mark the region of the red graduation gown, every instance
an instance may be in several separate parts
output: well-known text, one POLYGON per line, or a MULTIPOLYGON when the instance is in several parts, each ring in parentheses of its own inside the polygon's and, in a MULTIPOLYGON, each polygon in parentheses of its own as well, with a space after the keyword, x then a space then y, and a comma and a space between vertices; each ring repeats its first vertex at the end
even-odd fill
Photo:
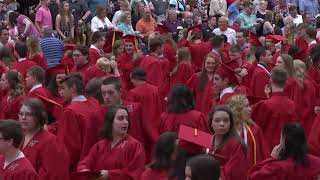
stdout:
POLYGON ((243 86, 239 86, 235 87, 234 91, 229 93, 224 94, 221 98, 217 103, 218 104, 222 105, 226 103, 230 97, 231 97, 235 95, 241 94, 246 95, 247 93, 247 88, 243 86))
POLYGON ((175 67, 177 63, 176 58, 176 50, 170 43, 166 43, 164 44, 163 45, 163 53, 164 57, 168 59, 170 66, 170 70, 171 70, 175 67))
MULTIPOLYGON (((69 180, 69 172, 68 153, 64 146, 60 143, 56 137, 47 131, 42 129, 37 132, 29 142, 22 150, 24 154, 29 160, 37 172, 40 180, 54 180, 58 179, 63 180, 69 180)), ((21 144, 24 145, 24 139, 21 144)))
MULTIPOLYGON (((160 125, 160 119, 159 119, 163 109, 163 101, 160 97, 160 93, 157 87, 152 85, 148 83, 143 83, 130 90, 128 94, 128 99, 134 102, 140 103, 143 107, 142 112, 142 120, 141 124, 143 126, 141 127, 144 135, 144 139, 142 142, 145 147, 147 154, 152 154, 153 149, 153 145, 155 144, 159 134, 158 130, 160 125)), ((149 155, 148 158, 150 158, 149 155)))
POLYGON ((146 72, 147 76, 147 82, 158 87, 160 90, 162 96, 164 97, 166 96, 169 89, 168 88, 168 80, 170 73, 170 68, 169 61, 165 58, 159 58, 155 56, 151 55, 144 57, 141 62, 140 65, 146 72))
POLYGON ((0 156, 0 176, 1 180, 39 180, 39 177, 34 169, 32 165, 26 157, 20 158, 12 162, 4 169, 3 170, 5 160, 3 156, 0 156))
POLYGON ((85 80, 86 83, 90 81, 91 79, 96 78, 109 77, 114 76, 113 74, 103 71, 101 68, 96 65, 92 65, 90 66, 86 69, 85 80))
POLYGON ((302 165, 295 166, 295 165, 292 159, 280 160, 273 158, 269 158, 253 167, 250 171, 249 174, 249 179, 252 180, 307 180, 317 180, 317 177, 320 173, 320 159, 317 157, 308 154, 309 164, 305 166, 300 166, 302 165))
POLYGON ((267 97, 264 91, 266 85, 269 84, 270 75, 267 71, 267 70, 257 65, 252 75, 251 80, 250 87, 251 95, 257 97, 267 98, 267 97))
POLYGON ((175 73, 171 75, 170 82, 170 86, 171 88, 177 84, 179 83, 186 84, 187 84, 187 81, 193 76, 194 72, 191 62, 187 60, 183 61, 179 64, 178 64, 176 68, 177 68, 175 73))
POLYGON ((120 71, 124 81, 127 86, 128 91, 134 87, 131 81, 130 75, 133 68, 138 67, 141 61, 141 59, 137 59, 136 61, 133 61, 131 56, 126 52, 122 52, 117 58, 117 65, 120 71))
POLYGON ((51 99, 52 96, 49 90, 46 88, 42 86, 40 87, 39 87, 30 92, 30 91, 28 92, 26 96, 28 97, 37 98, 38 98, 42 101, 45 106, 46 110, 50 113, 54 112, 53 111, 53 107, 52 104, 40 98, 39 97, 39 95, 46 98, 51 99))
POLYGON ((197 68, 195 68, 196 71, 200 71, 203 65, 203 62, 206 55, 210 52, 211 52, 212 48, 211 42, 199 42, 201 43, 194 44, 190 44, 189 47, 190 52, 192 60, 193 65, 197 68))
POLYGON ((78 162, 82 157, 86 156, 90 149, 98 140, 98 130, 102 127, 103 121, 99 118, 95 118, 96 111, 100 109, 99 103, 93 99, 88 99, 85 101, 75 101, 70 103, 64 110, 58 121, 58 137, 60 141, 64 143, 66 148, 68 151, 70 159, 70 165, 71 171, 74 171, 78 162))
MULTIPOLYGON (((192 110, 184 113, 177 113, 163 112, 160 117, 161 121, 160 127, 159 129, 160 135, 161 133, 169 131, 178 133, 180 125, 184 125, 201 130, 207 132, 209 132, 207 125, 207 122, 205 116, 200 112, 196 110, 192 110)), ((202 151, 202 147, 182 140, 179 141, 179 146, 190 153, 198 153, 202 151)))
POLYGON ((310 133, 308 140, 310 151, 310 153, 316 156, 320 157, 320 135, 319 131, 320 127, 320 115, 318 114, 315 120, 311 130, 310 133))
POLYGON ((241 136, 247 145, 247 152, 248 166, 251 167, 257 163, 266 159, 269 155, 267 151, 268 148, 266 147, 265 143, 265 139, 263 135, 262 131, 258 125, 254 124, 250 125, 244 125, 246 126, 242 127, 246 129, 246 133, 242 130, 241 136))
POLYGON ((98 50, 94 48, 89 48, 89 64, 91 65, 96 64, 96 61, 100 58, 101 58, 100 52, 96 51, 98 50))
POLYGON ((44 58, 43 54, 36 53, 36 55, 35 53, 31 59, 28 54, 26 59, 32 61, 37 64, 37 65, 41 67, 45 70, 47 69, 47 65, 45 57, 44 58))
POLYGON ((219 161, 221 169, 221 180, 246 180, 247 176, 248 166, 248 161, 244 149, 237 138, 233 137, 231 137, 223 146, 222 148, 216 150, 210 149, 209 154, 219 161))
POLYGON ((195 109, 201 112, 206 116, 211 109, 215 104, 215 98, 213 92, 213 83, 206 75, 206 82, 203 90, 201 92, 198 88, 198 84, 200 80, 200 73, 196 73, 189 79, 187 83, 192 92, 195 103, 195 109))
POLYGON ((81 73, 82 76, 85 81, 86 79, 86 77, 88 73, 88 71, 91 65, 92 64, 88 63, 80 67, 78 67, 75 65, 72 70, 72 72, 77 72, 81 73))
POLYGON ((266 138, 266 144, 269 149, 268 152, 269 154, 275 146, 279 144, 280 140, 280 136, 282 128, 284 127, 286 123, 296 121, 296 107, 294 102, 286 97, 282 92, 278 92, 276 93, 272 93, 271 98, 266 100, 260 101, 254 106, 252 113, 252 118, 257 124, 261 129, 266 138))
POLYGON ((35 65, 36 65, 36 63, 32 61, 28 60, 24 59, 26 60, 19 61, 21 62, 16 62, 12 64, 12 69, 14 69, 21 73, 21 74, 25 80, 26 77, 27 71, 30 67, 31 67, 35 65))
POLYGON ((20 105, 24 98, 25 97, 21 95, 9 100, 8 99, 8 95, 2 97, 0 104, 1 109, 0 114, 0 119, 11 119, 18 120, 18 114, 20 110, 20 105))
POLYGON ((145 153, 143 147, 139 142, 129 135, 128 135, 111 148, 112 141, 105 139, 98 141, 90 150, 89 154, 83 159, 79 162, 77 170, 80 171, 84 169, 88 169, 92 171, 108 170, 108 179, 115 180, 140 180, 140 177, 144 169, 145 161, 145 153))

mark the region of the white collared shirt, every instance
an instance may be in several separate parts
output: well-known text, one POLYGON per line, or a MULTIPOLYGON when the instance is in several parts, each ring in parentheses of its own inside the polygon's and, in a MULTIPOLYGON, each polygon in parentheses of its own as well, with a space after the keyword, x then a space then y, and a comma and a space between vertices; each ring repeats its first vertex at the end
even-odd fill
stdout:
POLYGON ((22 58, 17 60, 19 61, 17 62, 21 62, 25 60, 26 60, 26 58, 22 58))
POLYGON ((232 93, 235 91, 236 87, 228 87, 224 89, 221 91, 219 98, 220 96, 220 100, 225 94, 232 93))
POLYGON ((88 99, 84 96, 82 95, 78 95, 80 96, 77 96, 73 98, 72 97, 72 102, 77 102, 82 101, 80 102, 85 101, 88 99))
POLYGON ((3 170, 4 169, 13 162, 21 158, 24 158, 25 156, 22 151, 19 151, 19 155, 14 159, 11 161, 5 161, 4 164, 3 170))
POLYGON ((257 64, 257 66, 263 69, 270 75, 270 72, 262 65, 261 64, 257 64))
POLYGON ((29 93, 33 91, 38 88, 42 87, 42 84, 38 84, 34 86, 30 89, 29 93))
POLYGON ((103 50, 101 50, 95 46, 93 45, 91 45, 90 48, 95 49, 101 56, 102 51, 103 50))

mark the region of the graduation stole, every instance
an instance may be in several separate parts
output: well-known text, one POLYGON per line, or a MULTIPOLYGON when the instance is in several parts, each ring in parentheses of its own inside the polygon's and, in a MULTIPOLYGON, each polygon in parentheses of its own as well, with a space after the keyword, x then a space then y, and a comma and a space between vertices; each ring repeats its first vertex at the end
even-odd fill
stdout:
POLYGON ((245 126, 247 128, 250 135, 252 137, 254 149, 254 166, 256 164, 257 158, 257 150, 255 149, 257 149, 256 145, 256 141, 251 129, 250 128, 246 123, 245 126))

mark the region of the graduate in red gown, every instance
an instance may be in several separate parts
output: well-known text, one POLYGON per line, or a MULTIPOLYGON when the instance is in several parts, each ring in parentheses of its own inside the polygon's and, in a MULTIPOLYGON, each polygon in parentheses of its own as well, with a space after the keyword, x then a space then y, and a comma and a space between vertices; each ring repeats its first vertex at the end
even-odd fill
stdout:
POLYGON ((205 59, 203 66, 202 71, 193 75, 188 81, 187 83, 192 92, 195 104, 195 109, 205 114, 205 115, 208 113, 215 103, 213 87, 213 76, 220 63, 220 58, 214 53, 209 53, 205 59))
POLYGON ((74 72, 80 72, 84 79, 88 79, 86 77, 88 73, 89 69, 91 66, 91 64, 88 58, 89 52, 88 48, 84 46, 78 45, 80 46, 76 46, 73 51, 73 59, 75 63, 75 65, 71 71, 74 72))
POLYGON ((221 180, 235 180, 233 179, 246 180, 247 178, 247 172, 249 167, 249 163, 247 157, 247 148, 241 137, 240 137, 236 131, 235 123, 232 112, 227 106, 218 105, 209 112, 208 120, 209 124, 208 125, 210 129, 214 135, 212 142, 212 146, 209 150, 209 154, 219 161, 221 169, 221 180))
POLYGON ((137 45, 136 43, 135 36, 131 35, 127 35, 123 37, 125 45, 125 51, 120 54, 117 58, 117 64, 121 74, 122 78, 123 79, 126 86, 127 90, 129 90, 133 88, 133 84, 131 83, 130 74, 133 68, 138 67, 143 57, 142 53, 138 51, 137 45))
POLYGON ((254 180, 285 180, 289 179, 296 180, 316 180, 319 178, 320 170, 320 158, 309 154, 308 151, 308 147, 305 136, 303 127, 301 125, 294 123, 288 123, 283 129, 281 133, 281 137, 280 144, 275 147, 272 152, 271 157, 253 167, 249 173, 249 179, 254 180))
POLYGON ((3 73, 0 82, 0 87, 4 94, 1 99, 0 102, 1 111, 0 112, 0 119, 11 119, 18 120, 18 114, 20 106, 21 101, 24 99, 23 81, 21 76, 20 73, 16 72, 17 71, 8 70, 3 73))
POLYGON ((168 180, 173 180, 174 163, 175 159, 174 159, 176 152, 175 153, 176 148, 177 134, 173 132, 166 132, 162 134, 161 134, 158 139, 156 145, 155 143, 153 159, 152 161, 144 171, 141 176, 140 180, 151 180, 149 179, 158 180, 168 180))
POLYGON ((160 90, 162 97, 166 96, 169 90, 169 84, 170 68, 169 61, 165 58, 163 56, 162 45, 163 45, 162 41, 159 37, 155 37, 150 39, 149 42, 149 46, 150 52, 149 56, 145 56, 142 60, 140 64, 140 68, 141 67, 146 71, 147 75, 147 82, 158 87, 160 90))
POLYGON ((18 61, 12 64, 12 69, 14 69, 21 73, 24 79, 26 77, 27 71, 29 68, 37 64, 35 62, 26 59, 27 53, 27 46, 24 42, 18 41, 15 44, 15 49, 14 53, 15 55, 18 59, 18 61))
POLYGON ((141 131, 141 127, 143 127, 142 122, 142 107, 140 103, 133 102, 126 100, 122 99, 122 85, 120 79, 115 77, 108 77, 103 80, 101 86, 101 91, 104 102, 104 104, 101 109, 102 113, 102 116, 100 116, 100 119, 104 120, 104 115, 107 111, 110 108, 116 106, 124 106, 128 109, 130 120, 130 128, 128 133, 140 142, 144 144, 146 136, 145 138, 143 131, 141 131))
POLYGON ((161 98, 160 93, 158 87, 157 87, 146 82, 146 74, 143 68, 134 68, 131 74, 131 80, 135 88, 131 89, 128 93, 128 100, 139 103, 143 106, 142 113, 142 130, 145 137, 142 143, 145 145, 145 149, 147 153, 147 160, 151 159, 151 155, 153 151, 153 147, 159 135, 158 131, 160 124, 160 116, 163 111, 163 106, 164 102, 161 98))
POLYGON ((188 29, 188 33, 187 42, 186 46, 189 48, 191 56, 191 60, 196 72, 200 71, 202 67, 202 65, 206 55, 212 50, 212 47, 211 42, 206 42, 202 41, 202 34, 201 27, 199 24, 188 29))
POLYGON ((194 72, 190 59, 191 58, 190 53, 188 48, 184 47, 183 48, 179 48, 177 51, 177 58, 176 58, 178 63, 173 69, 171 72, 170 77, 170 87, 172 87, 179 83, 186 84, 187 84, 187 81, 193 76, 194 72))
POLYGON ((230 108, 233 113, 234 117, 236 130, 244 141, 247 146, 247 156, 248 162, 250 167, 263 160, 269 156, 265 142, 265 138, 260 127, 256 123, 251 120, 251 112, 252 110, 249 104, 249 102, 245 95, 234 95, 228 99, 227 104, 230 108))
POLYGON ((103 54, 103 48, 105 44, 105 33, 104 33, 100 31, 97 31, 92 34, 91 43, 92 43, 89 49, 89 64, 92 65, 96 64, 96 62, 103 54))
POLYGON ((21 125, 24 130, 24 136, 20 147, 25 156, 28 158, 37 172, 40 180, 56 180, 54 179, 69 180, 69 160, 68 153, 64 145, 58 142, 58 138, 46 130, 44 128, 47 118, 43 103, 39 100, 35 98, 26 98, 22 103, 19 114, 19 121, 21 125))
POLYGON ((287 38, 282 36, 273 34, 270 34, 265 37, 265 45, 266 49, 267 49, 271 52, 272 56, 272 61, 267 64, 269 68, 270 69, 271 69, 275 66, 277 58, 279 57, 281 53, 281 48, 280 50, 277 46, 283 41, 287 40, 287 38))
POLYGON ((39 177, 29 160, 25 156, 19 149, 19 145, 21 142, 23 135, 23 131, 19 122, 10 120, 4 120, 0 122, 0 168, 0 174, 1 180, 39 180, 39 177))
POLYGON ((47 65, 46 60, 44 56, 41 52, 40 50, 39 39, 34 37, 30 37, 27 42, 28 48, 28 54, 26 58, 26 59, 34 62, 39 66, 46 70, 47 69, 47 65))
POLYGON ((279 67, 274 67, 271 73, 271 89, 272 91, 271 98, 266 100, 261 101, 256 104, 253 109, 252 116, 253 120, 259 125, 262 131, 266 138, 266 144, 269 149, 266 151, 269 153, 272 151, 273 147, 279 144, 279 138, 281 130, 287 122, 295 121, 297 117, 296 112, 296 106, 294 102, 284 95, 284 87, 286 83, 287 77, 287 71, 279 67))
POLYGON ((87 99, 84 95, 84 83, 82 78, 80 74, 69 74, 61 81, 62 85, 60 91, 61 94, 66 102, 70 102, 70 104, 64 108, 64 110, 58 120, 58 137, 61 142, 65 145, 68 151, 70 159, 70 171, 72 172, 76 170, 76 166, 79 160, 88 154, 90 149, 98 140, 98 134, 97 129, 99 129, 103 123, 103 119, 95 118, 94 116, 100 108, 99 102, 93 98, 87 99))
POLYGON ((271 52, 263 47, 259 47, 256 51, 255 55, 258 63, 253 72, 251 79, 250 88, 249 86, 250 91, 250 95, 257 97, 265 98, 267 97, 265 93, 265 87, 269 84, 270 76, 270 71, 268 67, 268 64, 271 62, 272 58, 271 52))
POLYGON ((140 177, 144 169, 145 161, 145 154, 144 149, 141 143, 128 134, 128 130, 130 126, 130 122, 128 110, 125 107, 122 106, 118 107, 114 107, 109 109, 105 117, 105 121, 102 129, 102 133, 103 139, 97 142, 90 150, 89 154, 80 161, 77 167, 77 172, 86 171, 100 171, 102 177, 106 179, 119 180, 140 180, 140 177))

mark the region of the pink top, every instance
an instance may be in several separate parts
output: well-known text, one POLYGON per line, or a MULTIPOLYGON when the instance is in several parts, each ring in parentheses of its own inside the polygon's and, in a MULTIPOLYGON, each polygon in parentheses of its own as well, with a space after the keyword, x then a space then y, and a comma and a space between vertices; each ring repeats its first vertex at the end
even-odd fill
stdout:
POLYGON ((30 19, 26 16, 21 14, 21 15, 18 16, 17 21, 17 27, 19 34, 23 33, 26 26, 24 26, 26 25, 22 22, 26 19, 31 22, 30 28, 29 29, 26 33, 26 34, 28 37, 32 35, 38 37, 40 37, 40 35, 35 26, 30 19))
POLYGON ((48 7, 44 7, 42 6, 37 10, 36 14, 35 21, 38 22, 42 30, 43 30, 44 27, 50 27, 52 30, 53 25, 52 24, 52 18, 51 13, 48 7))

